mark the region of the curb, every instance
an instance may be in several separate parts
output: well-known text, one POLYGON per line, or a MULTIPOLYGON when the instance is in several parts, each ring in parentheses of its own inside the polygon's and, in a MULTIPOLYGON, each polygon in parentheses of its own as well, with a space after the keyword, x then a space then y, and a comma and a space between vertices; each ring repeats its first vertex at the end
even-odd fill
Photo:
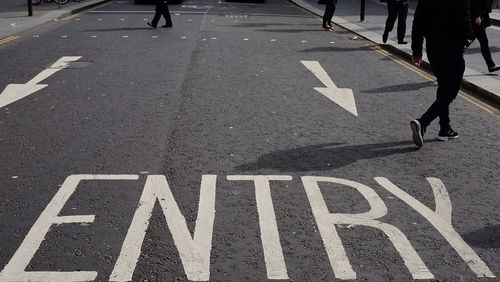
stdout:
MULTIPOLYGON (((494 93, 487 90, 463 78, 462 80, 461 88, 467 91, 467 95, 468 94, 493 106, 500 109, 500 97, 494 93)), ((378 44, 379 47, 398 56, 406 59, 411 60, 411 55, 391 45, 378 44)), ((426 61, 422 61, 421 67, 430 72, 434 76, 431 65, 426 61)), ((368 41, 369 39, 364 38, 368 41)))
POLYGON ((70 11, 68 15, 63 15, 60 17, 65 17, 71 15, 79 13, 85 10, 91 9, 95 7, 103 4, 112 0, 103 0, 98 2, 87 5, 89 6, 80 7, 70 11))
MULTIPOLYGON (((477 85, 472 82, 468 81, 464 78, 462 82, 461 88, 467 91, 467 95, 468 94, 491 105, 492 107, 500 108, 500 96, 477 85)), ((382 44, 375 41, 362 34, 358 31, 356 31, 348 27, 344 24, 334 21, 335 24, 349 31, 366 40, 391 53, 400 57, 410 60, 412 55, 404 51, 391 44, 382 44)), ((293 4, 317 16, 322 17, 322 14, 318 14, 318 13, 307 8, 308 3, 304 3, 307 5, 301 5, 302 0, 288 0, 293 4)), ((432 68, 428 62, 424 60, 422 63, 421 67, 427 71, 431 72, 433 76, 432 68)), ((494 21, 500 24, 500 20, 492 19, 492 25, 494 21)))
POLYGON ((500 19, 492 18, 490 18, 490 21, 492 25, 496 26, 500 26, 500 19))

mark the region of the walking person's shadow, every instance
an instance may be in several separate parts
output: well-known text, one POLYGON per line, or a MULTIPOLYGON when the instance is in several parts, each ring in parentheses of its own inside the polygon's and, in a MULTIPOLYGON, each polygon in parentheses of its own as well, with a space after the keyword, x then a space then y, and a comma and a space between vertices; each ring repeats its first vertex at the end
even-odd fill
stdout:
POLYGON ((483 228, 464 234, 463 239, 468 243, 474 246, 487 249, 492 248, 500 249, 500 225, 493 225, 491 226, 487 226, 483 228))
MULTIPOLYGON (((396 142, 380 143, 358 145, 345 145, 345 143, 327 143, 285 150, 269 153, 258 157, 256 162, 244 164, 236 167, 236 171, 254 171, 262 169, 271 169, 290 172, 297 171, 314 171, 329 170, 345 166, 354 163, 359 160, 377 158, 391 155, 412 152, 419 150, 411 141, 400 141, 396 142)), ((433 140, 429 140, 425 142, 433 142, 433 140)))

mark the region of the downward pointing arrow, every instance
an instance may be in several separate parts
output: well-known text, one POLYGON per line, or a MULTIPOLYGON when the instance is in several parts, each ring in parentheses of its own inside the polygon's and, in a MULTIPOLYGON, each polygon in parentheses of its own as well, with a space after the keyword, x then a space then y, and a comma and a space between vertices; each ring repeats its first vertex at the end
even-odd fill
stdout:
POLYGON ((314 87, 314 89, 328 98, 358 118, 358 114, 356 106, 355 100, 352 89, 344 88, 337 88, 337 87, 329 76, 319 63, 318 61, 301 61, 301 63, 313 73, 326 87, 314 87))
POLYGON ((1 108, 32 94, 48 86, 47 84, 37 84, 57 72, 64 68, 68 67, 70 62, 75 61, 82 57, 76 56, 66 56, 61 58, 57 61, 49 68, 43 71, 36 76, 31 80, 25 84, 9 84, 0 95, 0 108, 1 108))

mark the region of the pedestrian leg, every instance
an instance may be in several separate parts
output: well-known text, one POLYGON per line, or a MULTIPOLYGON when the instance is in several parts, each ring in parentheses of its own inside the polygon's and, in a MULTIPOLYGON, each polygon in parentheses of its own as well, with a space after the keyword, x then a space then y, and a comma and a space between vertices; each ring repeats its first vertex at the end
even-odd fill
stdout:
POLYGON ((408 10, 408 2, 404 1, 400 1, 399 3, 398 1, 398 13, 397 18, 398 16, 398 25, 397 32, 398 44, 405 44, 408 43, 404 41, 405 36, 406 32, 406 22, 408 10))
POLYGON ((327 30, 331 29, 328 27, 328 22, 331 21, 331 17, 333 16, 333 11, 335 7, 333 3, 333 1, 329 0, 326 5, 325 7, 325 11, 323 17, 323 21, 322 28, 326 30, 327 30))
POLYGON ((151 24, 153 27, 157 27, 157 25, 161 17, 161 4, 157 1, 155 10, 155 14, 153 19, 151 23, 151 24))
POLYGON ((332 26, 332 19, 336 9, 336 5, 334 3, 332 7, 331 13, 328 18, 328 24, 331 28, 332 26))
POLYGON ((386 43, 388 38, 388 34, 393 30, 394 24, 397 18, 397 3, 393 0, 388 0, 387 2, 388 14, 388 18, 387 16, 384 32, 382 38, 383 42, 386 43))
POLYGON ((449 112, 449 104, 455 99, 459 92, 465 68, 465 64, 462 53, 457 52, 453 52, 449 54, 440 54, 436 56, 428 55, 432 67, 438 80, 438 88, 436 96, 436 100, 422 116, 419 120, 424 128, 428 126, 433 120, 439 116, 441 128, 448 127, 450 123, 449 112))
POLYGON ((164 4, 162 8, 162 14, 166 21, 166 24, 162 27, 172 27, 172 23, 171 18, 166 0, 161 0, 165 3, 164 4))
POLYGON ((489 44, 485 28, 484 26, 473 23, 474 32, 480 44, 481 52, 484 59, 486 63, 488 68, 491 68, 495 66, 495 64, 492 58, 489 46, 489 44))

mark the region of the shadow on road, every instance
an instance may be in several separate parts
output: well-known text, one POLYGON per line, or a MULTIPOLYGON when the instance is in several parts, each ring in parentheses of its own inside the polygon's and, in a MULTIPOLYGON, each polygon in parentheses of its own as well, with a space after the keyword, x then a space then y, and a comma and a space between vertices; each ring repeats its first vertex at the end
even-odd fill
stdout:
POLYGON ((374 94, 377 93, 400 92, 420 90, 424 88, 437 86, 438 85, 431 81, 425 81, 427 82, 411 83, 410 83, 395 85, 386 86, 378 88, 367 90, 362 90, 359 92, 364 93, 374 94))
POLYGON ((500 225, 495 225, 493 226, 488 226, 477 230, 472 232, 466 233, 463 237, 466 242, 474 246, 482 248, 500 248, 500 225))
MULTIPOLYGON (((397 154, 402 154, 416 151, 419 149, 410 141, 400 141, 396 142, 378 143, 352 146, 341 143, 328 143, 274 152, 260 156, 255 163, 244 164, 236 167, 236 171, 253 171, 261 169, 272 169, 289 172, 294 171, 316 171, 329 170, 342 167, 356 162, 360 160, 377 158, 397 154)), ((434 142, 434 140, 430 140, 426 142, 434 142)))

